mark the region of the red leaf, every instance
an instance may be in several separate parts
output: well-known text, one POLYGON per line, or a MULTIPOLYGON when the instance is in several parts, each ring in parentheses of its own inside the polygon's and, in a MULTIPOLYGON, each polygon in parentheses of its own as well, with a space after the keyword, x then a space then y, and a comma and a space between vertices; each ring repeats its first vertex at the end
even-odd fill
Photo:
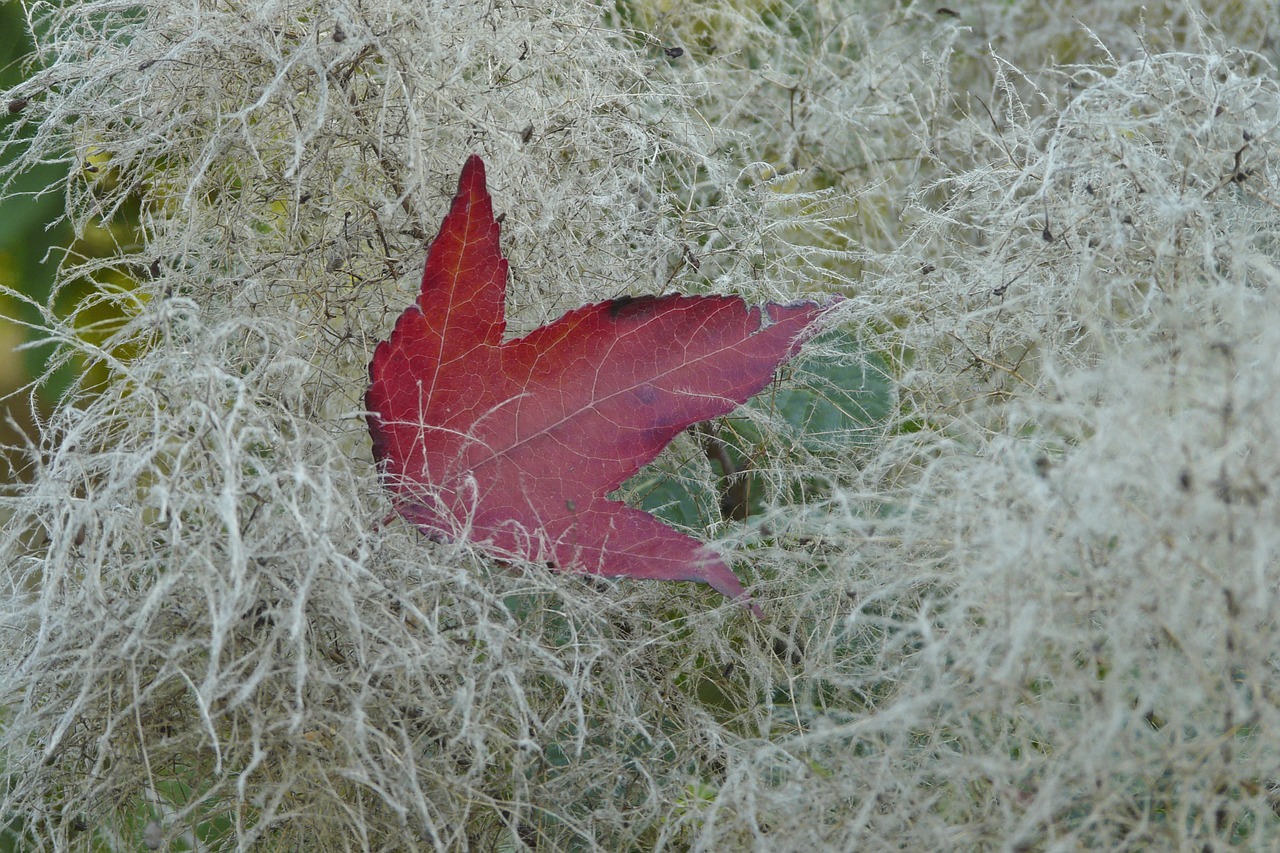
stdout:
POLYGON ((689 425, 730 411, 768 384, 777 366, 794 355, 826 307, 810 302, 749 308, 737 297, 673 295, 619 299, 581 307, 520 339, 503 342, 507 261, 502 257, 482 160, 473 154, 463 168, 458 192, 429 251, 419 299, 401 315, 389 340, 379 344, 372 359, 366 400, 374 454, 400 513, 434 539, 471 540, 497 556, 545 563, 551 567, 613 577, 700 581, 760 612, 729 567, 702 542, 673 530, 649 514, 605 498, 689 425))

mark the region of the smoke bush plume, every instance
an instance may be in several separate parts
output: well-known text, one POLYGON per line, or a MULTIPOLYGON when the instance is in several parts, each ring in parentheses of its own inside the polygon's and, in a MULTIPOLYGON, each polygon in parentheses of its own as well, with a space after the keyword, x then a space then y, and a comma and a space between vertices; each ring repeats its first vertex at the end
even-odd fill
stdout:
POLYGON ((59 287, 96 283, 68 315, 41 304, 52 363, 89 368, 25 448, 34 474, 0 503, 0 813, 22 849, 518 850, 1267 849, 1280 827, 1276 677, 1277 501, 1280 194, 1274 153, 1280 108, 1270 3, 1212 5, 1099 3, 1072 19, 1050 3, 616 3, 199 2, 83 0, 28 8, 42 69, 3 97, 21 105, 5 126, 3 186, 40 161, 65 164, 66 215, 79 232, 107 226, 119 241, 108 258, 65 258, 59 287), (657 466, 713 508, 694 531, 723 547, 770 616, 757 625, 698 585, 606 583, 493 561, 464 545, 431 543, 388 516, 360 410, 370 352, 415 292, 424 252, 468 153, 485 155, 511 267, 512 330, 532 329, 577 304, 632 293, 734 291, 756 301, 838 290, 848 298, 841 325, 755 406, 679 441, 657 466), (786 408, 800 388, 844 409, 835 429, 786 408), (746 521, 716 504, 743 482, 755 484, 746 521))

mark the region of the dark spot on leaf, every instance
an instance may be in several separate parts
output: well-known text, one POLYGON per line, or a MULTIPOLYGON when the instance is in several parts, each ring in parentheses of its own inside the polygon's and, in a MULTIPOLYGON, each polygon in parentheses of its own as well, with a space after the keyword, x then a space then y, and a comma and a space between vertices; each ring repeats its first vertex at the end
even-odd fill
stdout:
POLYGON ((611 318, 616 318, 622 315, 623 311, 635 300, 635 297, 629 296, 625 296, 611 301, 609 307, 609 314, 611 318))
POLYGON ((678 58, 684 54, 684 49, 677 46, 663 48, 665 53, 670 58, 678 58))
POLYGON ((22 97, 11 99, 8 103, 7 109, 10 114, 15 114, 23 110, 29 102, 28 98, 22 97))
POLYGON ((658 307, 658 297, 648 296, 633 297, 629 295, 610 301, 608 312, 611 319, 638 318, 649 316, 657 312, 658 307))

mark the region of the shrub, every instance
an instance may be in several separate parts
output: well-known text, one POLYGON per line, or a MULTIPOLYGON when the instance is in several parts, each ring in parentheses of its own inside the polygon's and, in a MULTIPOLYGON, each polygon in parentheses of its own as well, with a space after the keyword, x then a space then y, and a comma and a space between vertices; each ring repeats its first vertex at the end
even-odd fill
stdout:
POLYGON ((59 280, 106 280, 68 317, 42 306, 55 359, 99 366, 70 391, 27 449, 35 477, 4 496, 2 654, 4 811, 17 844, 37 849, 706 849, 1263 849, 1277 830, 1275 661, 1274 406, 1277 79, 1265 54, 1266 4, 1237 4, 1213 35, 1194 8, 1170 7, 1167 31, 1147 33, 1126 4, 1096 4, 1083 31, 1039 4, 986 3, 960 14, 895 3, 537 4, 121 4, 87 0, 29 9, 46 69, 5 95, 24 102, 7 129, 16 169, 60 159, 68 220, 82 233, 136 204, 140 228, 105 259, 67 257, 59 280), (672 482, 714 509, 728 461, 756 487, 746 521, 704 511, 678 517, 727 550, 770 614, 760 624, 699 586, 588 580, 491 560, 465 544, 430 543, 389 515, 370 457, 361 406, 369 354, 416 289, 419 264, 467 153, 484 153, 503 221, 513 329, 530 329, 582 302, 665 289, 736 291, 756 300, 838 289, 849 297, 842 326, 755 406, 678 443, 642 481, 672 482), (105 303, 121 320, 89 326, 105 303))

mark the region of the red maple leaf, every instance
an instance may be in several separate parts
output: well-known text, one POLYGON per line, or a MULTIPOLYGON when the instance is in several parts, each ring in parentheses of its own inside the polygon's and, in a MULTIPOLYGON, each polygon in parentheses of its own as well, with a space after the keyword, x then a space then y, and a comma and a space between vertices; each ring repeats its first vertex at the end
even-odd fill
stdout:
POLYGON ((551 567, 605 576, 704 582, 760 612, 726 563, 700 541, 673 530, 648 513, 605 498, 689 425, 729 412, 768 385, 778 365, 793 356, 827 306, 806 302, 749 307, 738 297, 674 295, 617 299, 581 307, 519 339, 504 341, 507 262, 502 255, 482 160, 473 154, 462 169, 459 190, 428 253, 420 295, 401 315, 390 338, 377 346, 370 367, 371 384, 366 399, 374 454, 400 513, 434 539, 471 540, 499 558, 541 562, 551 567))

